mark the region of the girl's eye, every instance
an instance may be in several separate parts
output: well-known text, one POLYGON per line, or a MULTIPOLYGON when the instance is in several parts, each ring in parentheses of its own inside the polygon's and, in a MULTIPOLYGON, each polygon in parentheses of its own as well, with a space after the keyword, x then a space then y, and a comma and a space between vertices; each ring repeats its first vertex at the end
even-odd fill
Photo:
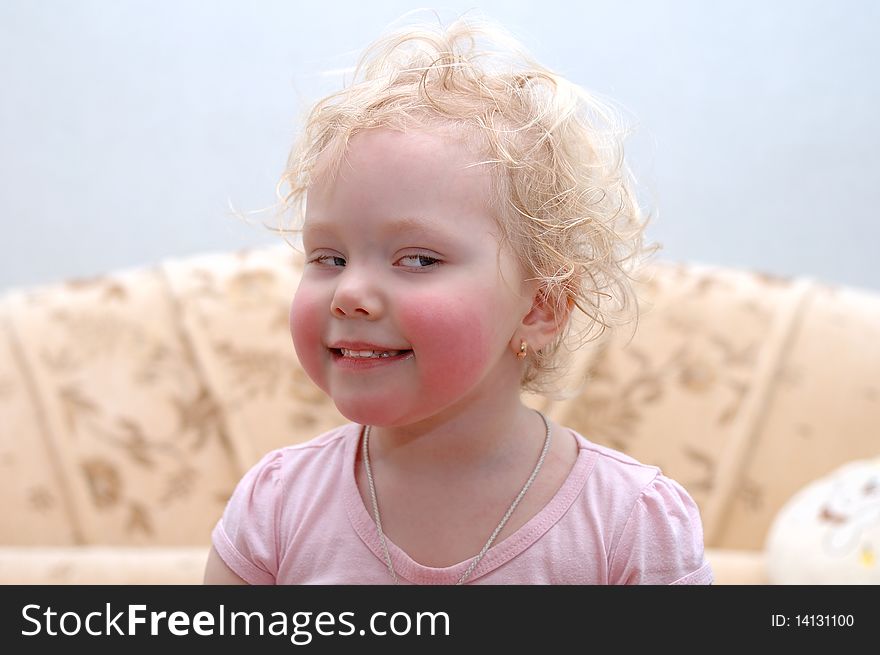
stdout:
POLYGON ((425 268, 432 267, 441 260, 422 254, 416 254, 414 255, 405 255, 398 261, 413 260, 417 262, 413 267, 416 268, 425 268))
POLYGON ((313 259, 312 262, 326 264, 331 266, 335 266, 339 262, 339 266, 345 266, 345 259, 341 257, 337 256, 329 255, 322 255, 313 259), (330 260, 329 262, 325 260, 330 260))

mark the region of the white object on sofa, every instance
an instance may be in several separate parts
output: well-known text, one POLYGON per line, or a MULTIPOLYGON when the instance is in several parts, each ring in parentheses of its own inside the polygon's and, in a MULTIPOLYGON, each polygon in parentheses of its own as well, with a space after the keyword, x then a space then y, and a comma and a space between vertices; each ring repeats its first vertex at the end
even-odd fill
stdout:
POLYGON ((812 482, 796 494, 780 509, 768 533, 766 548, 767 577, 772 584, 880 584, 880 458, 851 462, 812 482))

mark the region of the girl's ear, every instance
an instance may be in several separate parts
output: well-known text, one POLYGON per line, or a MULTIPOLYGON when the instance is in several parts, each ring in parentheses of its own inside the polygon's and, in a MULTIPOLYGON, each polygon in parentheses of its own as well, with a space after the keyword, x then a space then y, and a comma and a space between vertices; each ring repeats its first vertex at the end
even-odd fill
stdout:
POLYGON ((530 347, 538 351, 552 341, 566 324, 573 304, 572 299, 554 301, 547 292, 546 287, 542 286, 535 293, 530 311, 523 318, 520 330, 523 339, 527 340, 530 347))

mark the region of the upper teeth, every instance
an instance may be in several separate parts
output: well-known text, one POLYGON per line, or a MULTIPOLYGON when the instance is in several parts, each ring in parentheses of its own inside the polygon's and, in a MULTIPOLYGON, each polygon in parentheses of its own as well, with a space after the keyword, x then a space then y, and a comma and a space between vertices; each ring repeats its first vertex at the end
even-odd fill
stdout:
POLYGON ((396 350, 388 351, 375 351, 371 350, 355 351, 342 348, 340 349, 343 356, 348 357, 371 358, 390 357, 398 354, 403 351, 396 350))

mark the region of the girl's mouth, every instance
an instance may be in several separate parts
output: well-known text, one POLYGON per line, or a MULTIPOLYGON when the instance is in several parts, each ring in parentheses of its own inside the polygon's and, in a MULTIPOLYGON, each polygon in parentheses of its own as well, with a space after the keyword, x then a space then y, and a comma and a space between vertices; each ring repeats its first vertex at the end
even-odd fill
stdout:
POLYGON ((405 360, 413 356, 413 350, 373 351, 353 351, 346 349, 331 348, 330 351, 334 363, 344 368, 362 369, 371 368, 405 360))
POLYGON ((358 358, 384 358, 395 356, 406 351, 398 350, 357 350, 342 348, 336 349, 343 357, 358 358))

